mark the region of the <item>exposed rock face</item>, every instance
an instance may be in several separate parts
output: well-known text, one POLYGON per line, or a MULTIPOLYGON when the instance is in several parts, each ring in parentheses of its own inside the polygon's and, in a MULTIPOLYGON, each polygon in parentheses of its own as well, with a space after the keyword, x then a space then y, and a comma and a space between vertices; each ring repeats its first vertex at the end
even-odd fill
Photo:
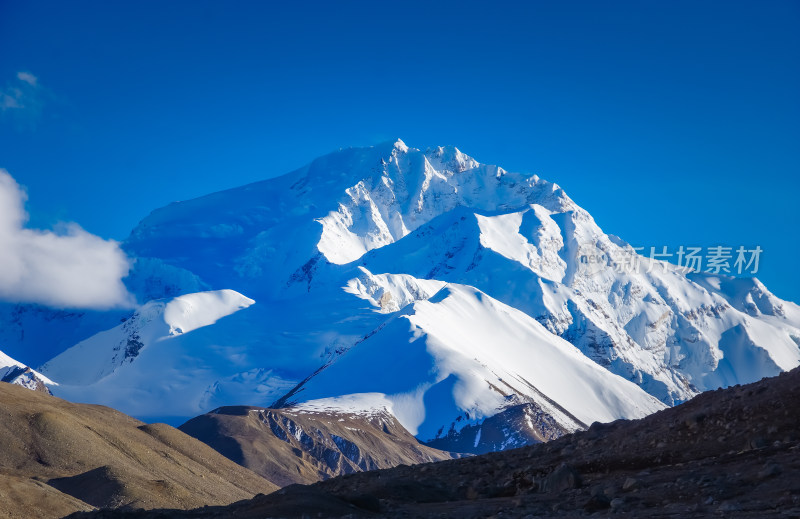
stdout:
POLYGON ((232 460, 282 486, 297 483, 311 483, 341 475, 396 466, 451 459, 453 455, 421 444, 388 413, 366 414, 300 411, 291 409, 272 409, 244 406, 222 407, 195 418, 180 427, 182 431, 204 442, 232 460))
MULTIPOLYGON (((797 475, 800 471, 800 368, 750 385, 704 393, 686 403, 639 420, 592 425, 588 430, 570 434, 548 443, 464 459, 344 476, 306 487, 296 486, 227 507, 168 513, 169 517, 215 518, 236 517, 443 517, 509 517, 582 516, 595 513, 622 513, 629 517, 695 518, 715 516, 751 518, 800 516, 797 475)), ((153 518, 166 516, 150 512, 111 512, 75 514, 74 518, 153 518)))
POLYGON ((36 391, 43 392, 47 394, 52 394, 44 382, 31 368, 27 367, 14 366, 9 368, 6 374, 0 378, 0 382, 4 382, 18 385, 36 391))
MULTIPOLYGON (((464 453, 483 454, 488 452, 501 451, 553 440, 571 432, 534 402, 514 405, 478 424, 469 424, 458 430, 455 424, 447 433, 427 442, 428 446, 444 450, 464 453)), ((579 430, 587 427, 574 417, 570 417, 574 424, 573 430, 579 430)))
POLYGON ((0 382, 8 383, 23 387, 32 390, 51 394, 48 384, 53 385, 52 381, 24 364, 12 358, 0 351, 0 382))
POLYGON ((225 458, 204 444, 165 424, 148 425, 111 409, 93 405, 73 404, 40 392, 9 384, 0 385, 0 517, 61 517, 77 510, 88 510, 93 507, 190 508, 213 503, 222 505, 274 490, 277 486, 225 458))

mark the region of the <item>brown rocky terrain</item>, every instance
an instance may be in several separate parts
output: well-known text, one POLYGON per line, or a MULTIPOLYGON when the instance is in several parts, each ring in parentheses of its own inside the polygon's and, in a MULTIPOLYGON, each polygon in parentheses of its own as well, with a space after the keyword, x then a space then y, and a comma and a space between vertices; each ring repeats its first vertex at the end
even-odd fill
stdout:
POLYGON ((800 369, 757 383, 704 393, 688 402, 640 420, 591 425, 589 429, 542 444, 463 459, 347 475, 308 486, 295 485, 226 507, 213 507, 188 511, 104 511, 74 514, 73 518, 133 518, 190 517, 194 518, 337 517, 533 517, 561 516, 694 517, 800 517, 800 369))
POLYGON ((206 445, 165 424, 146 424, 106 407, 72 403, 16 385, 0 383, 0 517, 61 517, 77 510, 90 510, 95 507, 170 508, 192 508, 209 504, 221 505, 275 490, 277 486, 227 459, 206 445))
POLYGON ((273 409, 243 406, 221 407, 181 425, 180 430, 202 441, 230 459, 282 486, 297 483, 312 483, 336 476, 369 470, 451 459, 453 455, 421 444, 389 413, 376 413, 368 416, 342 412, 299 412, 291 408, 273 409))

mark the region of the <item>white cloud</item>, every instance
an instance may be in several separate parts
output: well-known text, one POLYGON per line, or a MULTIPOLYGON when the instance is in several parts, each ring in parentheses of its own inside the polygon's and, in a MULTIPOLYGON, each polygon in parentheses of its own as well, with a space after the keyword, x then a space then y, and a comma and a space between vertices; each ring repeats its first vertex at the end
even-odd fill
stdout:
POLYGON ((76 224, 67 224, 62 233, 24 228, 27 217, 24 207, 27 196, 17 183, 5 169, 0 168, 0 299, 15 302, 31 302, 57 307, 94 308, 131 307, 135 301, 121 281, 129 272, 130 262, 116 242, 102 239, 83 230, 76 224))
POLYGON ((21 71, 16 74, 15 80, 6 83, 4 87, 0 87, 0 115, 5 115, 11 118, 20 129, 34 129, 41 114, 45 99, 49 92, 40 85, 37 77, 29 72, 21 71))
POLYGON ((21 81, 25 82, 34 87, 37 87, 38 78, 32 74, 28 72, 21 71, 17 73, 17 78, 21 81))

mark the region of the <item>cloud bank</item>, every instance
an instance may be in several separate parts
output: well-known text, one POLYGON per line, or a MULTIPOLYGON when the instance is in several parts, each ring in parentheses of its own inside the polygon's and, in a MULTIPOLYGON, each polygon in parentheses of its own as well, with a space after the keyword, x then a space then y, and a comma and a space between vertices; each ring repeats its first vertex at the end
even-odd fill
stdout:
POLYGON ((132 307, 134 300, 121 281, 130 271, 130 262, 116 242, 102 239, 83 230, 76 224, 65 224, 63 233, 23 228, 28 218, 24 206, 27 196, 17 183, 5 169, 0 168, 0 299, 7 301, 37 303, 49 306, 60 307, 105 309, 115 307, 132 307))

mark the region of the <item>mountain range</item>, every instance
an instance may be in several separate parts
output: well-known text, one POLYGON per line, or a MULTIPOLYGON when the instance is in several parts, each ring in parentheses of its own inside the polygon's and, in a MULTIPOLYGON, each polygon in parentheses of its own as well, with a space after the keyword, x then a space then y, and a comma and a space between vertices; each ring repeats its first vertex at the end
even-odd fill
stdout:
MULTIPOLYGON (((16 383, 42 385, 66 400, 108 405, 146 421, 160 420, 178 424, 221 407, 252 406, 265 416, 302 422, 315 414, 383 417, 440 452, 479 453, 550 440, 600 422, 643 417, 709 390, 770 377, 800 364, 800 306, 778 299, 756 279, 697 272, 641 256, 625 241, 607 233, 555 183, 478 162, 452 146, 417 150, 398 141, 372 147, 341 149, 286 175, 156 209, 139 224, 122 245, 134 263, 125 285, 140 303, 136 310, 78 311, 9 304, 0 305, 0 350, 0 377, 13 366, 26 372, 16 383), (639 270, 620 268, 629 261, 643 264, 639 270)), ((306 473, 340 473, 315 458, 306 473)))

